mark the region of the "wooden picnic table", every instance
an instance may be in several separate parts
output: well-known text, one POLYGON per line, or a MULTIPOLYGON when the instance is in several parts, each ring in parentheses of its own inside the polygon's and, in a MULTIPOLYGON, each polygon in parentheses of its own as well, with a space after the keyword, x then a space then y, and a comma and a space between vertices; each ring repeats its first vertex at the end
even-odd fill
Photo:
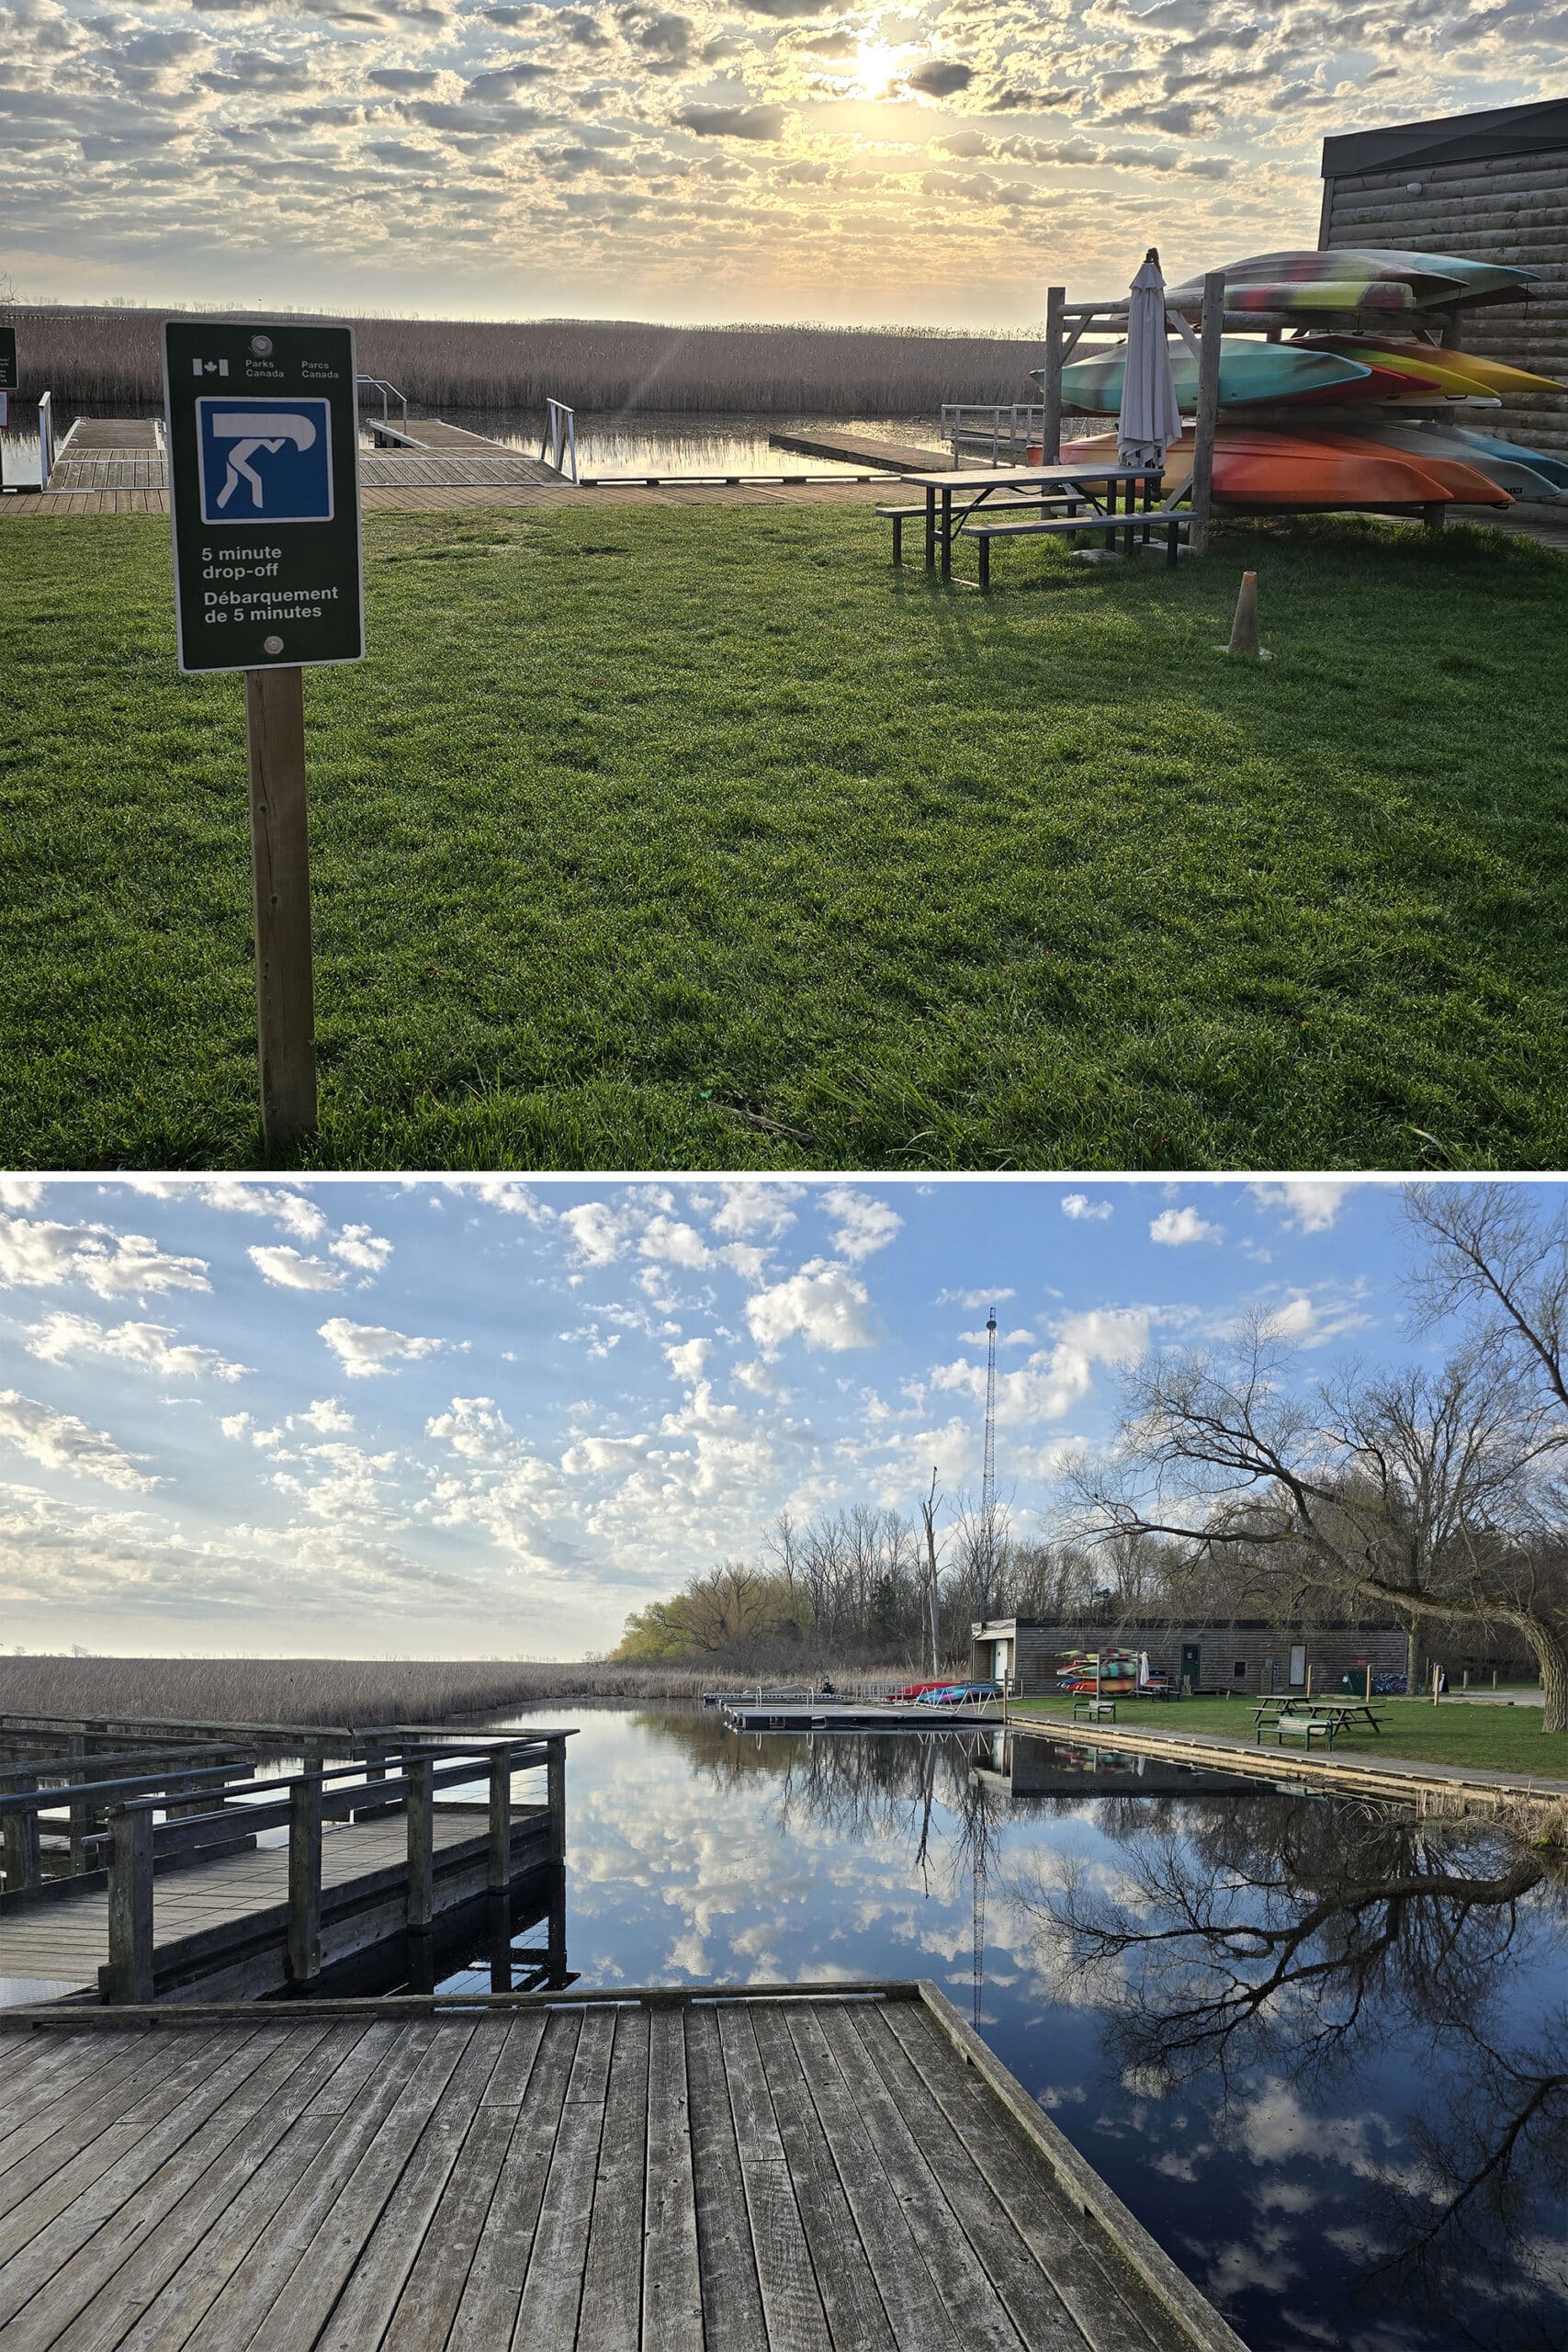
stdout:
POLYGON ((953 542, 965 523, 998 493, 1029 492, 1078 497, 1099 515, 1113 515, 1124 509, 1127 518, 1125 550, 1132 553, 1139 513, 1148 513, 1163 482, 1163 468, 1145 468, 1097 461, 905 476, 899 487, 924 492, 927 570, 934 568, 940 548, 940 571, 944 578, 950 575, 953 542), (955 501, 955 492, 975 494, 955 501))
POLYGON ((1299 1692, 1266 1700, 1253 1710, 1256 1724, 1261 1727, 1268 1717, 1303 1713, 1332 1718, 1337 1728, 1342 1729, 1350 1718, 1362 1716, 1381 1736, 1381 1713, 1368 1701, 1345 1698, 1308 1697, 1299 1692))

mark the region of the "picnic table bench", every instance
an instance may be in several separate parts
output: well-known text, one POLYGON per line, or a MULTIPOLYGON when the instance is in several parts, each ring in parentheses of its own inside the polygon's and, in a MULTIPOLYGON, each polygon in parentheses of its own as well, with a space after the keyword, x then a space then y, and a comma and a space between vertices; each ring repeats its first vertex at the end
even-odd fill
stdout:
POLYGON ((1381 1736, 1382 1713, 1367 1701, 1328 1697, 1307 1699, 1300 1694, 1289 1694, 1266 1700, 1254 1711, 1255 1722, 1261 1725, 1271 1713, 1284 1718, 1293 1714, 1309 1713, 1333 1722, 1337 1730, 1343 1730, 1353 1719, 1361 1718, 1381 1736))
POLYGON ((1071 1719, 1077 1721, 1082 1713, 1090 1721, 1108 1720, 1115 1722, 1117 1702, 1113 1699, 1081 1695, 1074 1699, 1071 1719))
POLYGON ((1167 538, 1168 562, 1177 560, 1179 532, 1188 518, 1154 504, 1164 477, 1161 469, 1100 461, 905 476, 906 487, 924 492, 924 506, 878 507, 878 515, 894 523, 894 564, 901 564, 903 523, 924 515, 926 568, 951 576, 953 541, 966 530, 977 548, 980 587, 988 589, 990 545, 995 538, 1082 532, 1123 538, 1126 554, 1159 530, 1167 538))
POLYGON ((1332 1751, 1337 1726, 1332 1717, 1281 1712, 1269 1720, 1263 1720, 1259 1712, 1254 1744, 1260 1744, 1266 1732, 1272 1731, 1278 1745, 1281 1745, 1286 1737, 1302 1737, 1304 1748, 1310 1752, 1314 1736, 1321 1736, 1332 1751))

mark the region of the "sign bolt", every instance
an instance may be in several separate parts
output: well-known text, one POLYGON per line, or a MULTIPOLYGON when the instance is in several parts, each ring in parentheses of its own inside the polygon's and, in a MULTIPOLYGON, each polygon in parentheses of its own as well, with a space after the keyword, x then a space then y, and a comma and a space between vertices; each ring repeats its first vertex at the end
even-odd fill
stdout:
POLYGON ((264 651, 270 656, 279 656, 284 651, 284 642, 280 636, 269 635, 264 641, 264 651))

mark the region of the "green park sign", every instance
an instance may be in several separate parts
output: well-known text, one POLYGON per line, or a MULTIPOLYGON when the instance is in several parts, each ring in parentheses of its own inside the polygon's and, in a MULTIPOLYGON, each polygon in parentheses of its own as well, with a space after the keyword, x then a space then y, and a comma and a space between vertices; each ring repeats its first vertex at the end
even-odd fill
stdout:
POLYGON ((175 559, 179 666, 186 672, 254 672, 360 660, 365 650, 359 522, 355 368, 352 332, 342 327, 175 321, 164 324, 165 408, 175 559))

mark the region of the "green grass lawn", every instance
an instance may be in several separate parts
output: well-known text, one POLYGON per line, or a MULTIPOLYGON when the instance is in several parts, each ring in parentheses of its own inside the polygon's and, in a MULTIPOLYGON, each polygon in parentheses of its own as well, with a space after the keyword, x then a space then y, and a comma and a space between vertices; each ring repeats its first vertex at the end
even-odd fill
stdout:
MULTIPOLYGON (((1568 561, 1524 539, 1464 529, 1438 538, 1359 521, 1225 529, 1208 561, 1092 568, 1042 542, 1004 552, 991 599, 893 570, 870 508, 632 509, 374 516, 367 525, 369 661, 308 679, 322 1129, 305 1163, 323 1166, 1557 1167, 1568 1160, 1562 1045, 1568 1008, 1568 561), (1259 570, 1267 667, 1222 658, 1242 566, 1259 570)), ((247 1165, 258 1162, 242 683, 175 673, 167 525, 130 517, 14 523, 4 537, 6 695, 0 697, 0 1164, 15 1167, 247 1165)))
MULTIPOLYGON (((1494 1707, 1446 1702, 1435 1708, 1427 1702, 1395 1699, 1374 1702, 1385 1713, 1382 1730, 1375 1733, 1364 1724, 1335 1737, 1335 1755, 1370 1753, 1390 1758, 1568 1779, 1568 1734, 1543 1734, 1540 1706, 1494 1707)), ((1179 1702, 1118 1701, 1117 1727, 1214 1734, 1252 1741, 1257 1697, 1248 1700, 1197 1698, 1179 1702)), ((1071 1698, 1018 1701, 1010 1711, 1071 1717, 1071 1698)), ((1279 1749, 1270 1736, 1259 1751, 1269 1756, 1300 1753, 1300 1741, 1286 1742, 1279 1749)))

